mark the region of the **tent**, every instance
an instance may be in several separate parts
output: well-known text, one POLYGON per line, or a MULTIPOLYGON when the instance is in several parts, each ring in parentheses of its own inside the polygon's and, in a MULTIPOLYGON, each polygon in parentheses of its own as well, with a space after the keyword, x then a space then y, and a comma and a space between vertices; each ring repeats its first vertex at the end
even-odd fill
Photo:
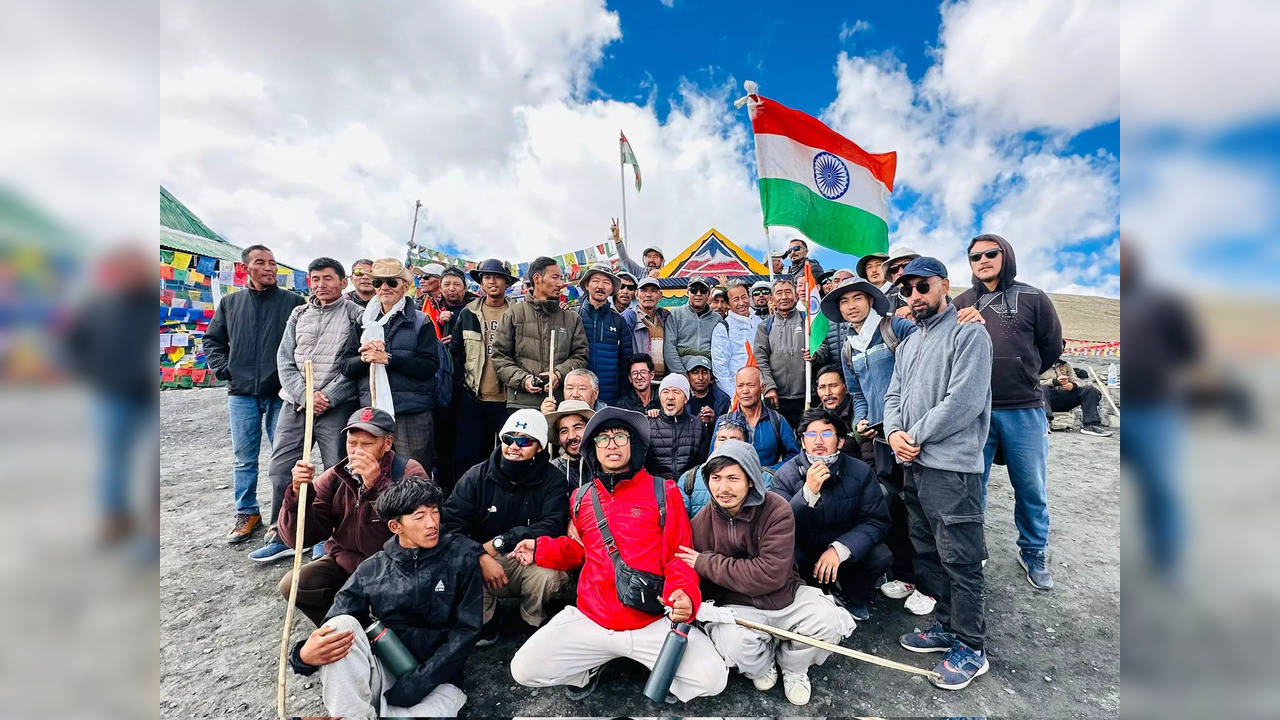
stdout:
POLYGON ((682 304, 686 298, 688 281, 693 277, 716 278, 723 275, 730 279, 737 278, 749 283, 769 279, 769 269, 714 228, 710 228, 659 270, 658 279, 663 291, 662 306, 682 304))

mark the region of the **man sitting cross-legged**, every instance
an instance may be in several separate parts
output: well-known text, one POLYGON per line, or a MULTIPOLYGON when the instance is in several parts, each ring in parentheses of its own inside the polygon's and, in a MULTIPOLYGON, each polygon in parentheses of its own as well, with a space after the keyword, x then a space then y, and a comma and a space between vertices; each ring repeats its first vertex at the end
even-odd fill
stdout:
MULTIPOLYGON (((736 617, 777 627, 833 643, 841 642, 856 626, 851 616, 820 590, 805 584, 794 567, 795 522, 787 500, 763 488, 761 468, 753 446, 738 440, 724 440, 698 472, 712 500, 692 520, 693 548, 683 547, 677 555, 694 569, 703 580, 704 597, 732 610, 736 617)), ((802 643, 776 640, 766 633, 728 623, 712 622, 705 626, 717 649, 730 665, 734 665, 762 691, 770 690, 776 683, 781 666, 785 697, 794 705, 806 705, 812 692, 807 668, 823 662, 830 653, 802 643)))
MULTIPOLYGON (((652 669, 673 622, 689 622, 695 615, 701 598, 696 572, 675 556, 679 546, 692 544, 691 531, 679 492, 671 480, 657 480, 641 467, 649 444, 649 422, 642 414, 610 407, 594 415, 584 432, 590 451, 584 454, 591 479, 572 495, 569 536, 521 540, 511 554, 521 562, 564 571, 582 566, 576 606, 568 606, 534 634, 511 659, 511 676, 522 685, 533 687, 567 685, 570 699, 581 700, 597 688, 601 667, 613 658, 629 657, 652 669), (636 573, 644 582, 630 591, 617 587, 615 572, 636 573)), ((685 652, 669 690, 681 702, 722 691, 727 681, 727 669, 706 634, 691 627, 685 652)))
POLYGON ((372 718, 380 716, 456 716, 467 699, 460 686, 465 662, 472 651, 481 628, 482 582, 478 561, 482 549, 467 537, 441 532, 439 508, 444 499, 437 484, 423 477, 409 477, 386 490, 375 505, 394 535, 379 552, 362 562, 339 592, 323 625, 293 647, 289 660, 296 673, 309 676, 319 670, 324 704, 329 714, 349 718, 372 718), (417 667, 395 679, 373 652, 364 629, 375 617, 396 635, 417 662, 417 667))
POLYGON ((488 645, 498 640, 500 620, 496 615, 500 597, 520 598, 520 615, 525 622, 535 628, 543 624, 545 603, 565 579, 565 573, 535 566, 524 567, 506 555, 521 540, 564 531, 568 516, 567 485, 563 474, 548 461, 546 420, 538 411, 526 408, 517 411, 508 418, 499 435, 500 443, 487 460, 467 470, 445 504, 443 516, 444 531, 465 535, 482 544, 485 553, 480 556, 480 567, 485 582, 484 605, 484 628, 477 645, 488 645))

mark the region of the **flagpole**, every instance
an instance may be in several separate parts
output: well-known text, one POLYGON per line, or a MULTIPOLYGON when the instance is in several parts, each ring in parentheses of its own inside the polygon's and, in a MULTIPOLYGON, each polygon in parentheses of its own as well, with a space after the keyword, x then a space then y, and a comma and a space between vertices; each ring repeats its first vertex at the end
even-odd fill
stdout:
POLYGON ((620 129, 619 165, 620 173, 620 189, 622 201, 622 217, 623 231, 622 236, 624 241, 629 240, 629 235, 627 231, 626 204, 625 199, 626 194, 625 189, 626 185, 625 180, 625 164, 622 159, 621 145, 623 134, 620 129))
MULTIPOLYGON (((805 344, 806 354, 808 354, 811 334, 811 330, 810 295, 812 291, 807 280, 809 273, 806 271, 805 294, 805 344)), ((811 381, 812 369, 812 359, 806 359, 805 364, 805 410, 810 409, 812 380, 811 381)))

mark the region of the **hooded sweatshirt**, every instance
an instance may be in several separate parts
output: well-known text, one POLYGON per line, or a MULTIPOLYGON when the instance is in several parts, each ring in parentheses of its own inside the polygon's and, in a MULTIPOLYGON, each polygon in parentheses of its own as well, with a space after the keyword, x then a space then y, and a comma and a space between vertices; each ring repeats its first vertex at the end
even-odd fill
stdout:
POLYGON ((622 604, 618 598, 613 564, 604 545, 588 490, 594 487, 622 560, 631 568, 663 576, 665 580, 662 596, 666 600, 678 588, 689 594, 695 615, 701 600, 697 572, 675 555, 681 545, 692 546, 691 530, 680 493, 670 479, 658 483, 664 493, 665 523, 660 518, 653 477, 642 467, 648 448, 649 421, 644 415, 611 407, 595 415, 584 431, 584 468, 591 480, 570 496, 571 521, 580 533, 581 543, 565 535, 537 537, 535 549, 535 564, 563 572, 581 567, 576 605, 590 620, 609 630, 633 630, 645 627, 660 618, 622 604), (601 470, 590 438, 609 427, 624 427, 630 431, 631 458, 629 468, 619 473, 606 473, 601 470))
POLYGON ((465 535, 482 544, 499 536, 503 537, 502 549, 508 551, 521 540, 562 532, 567 525, 568 514, 567 483, 562 472, 550 463, 546 452, 540 450, 531 460, 514 462, 504 458, 500 444, 492 452, 489 459, 470 468, 461 478, 442 508, 442 524, 445 531, 465 535))
MULTIPOLYGON (((705 596, 723 604, 745 605, 767 610, 777 610, 789 606, 794 600, 796 590, 804 583, 794 566, 795 526, 793 514, 786 501, 776 493, 768 493, 763 485, 763 473, 753 446, 737 440, 726 440, 720 444, 709 460, 719 457, 728 457, 741 466, 751 483, 746 500, 736 516, 729 515, 713 498, 692 520, 693 547, 700 552, 694 565, 698 575, 704 579, 705 596)), ((699 483, 706 487, 705 465, 696 470, 699 483)))
POLYGON ((1053 366, 1064 349, 1061 325, 1052 301, 1046 293, 1025 283, 1016 281, 1016 261, 1013 248, 1003 237, 991 233, 975 237, 969 244, 969 250, 979 241, 994 241, 1002 251, 1002 268, 995 290, 989 290, 976 276, 972 278, 973 286, 953 300, 957 309, 975 306, 979 308, 991 340, 993 359, 991 379, 992 410, 1039 408, 1043 406, 1043 397, 1039 387, 1039 376, 1053 366))

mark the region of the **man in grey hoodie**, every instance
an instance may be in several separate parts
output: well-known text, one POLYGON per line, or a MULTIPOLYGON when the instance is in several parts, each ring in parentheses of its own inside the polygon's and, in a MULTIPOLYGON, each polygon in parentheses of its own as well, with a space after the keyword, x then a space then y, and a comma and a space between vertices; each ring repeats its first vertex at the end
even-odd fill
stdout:
POLYGON ((957 322, 956 310, 947 300, 950 287, 945 266, 933 257, 914 258, 896 282, 920 330, 906 337, 897 348, 895 368, 885 397, 884 429, 893 452, 904 467, 904 500, 908 510, 910 539, 916 551, 916 581, 937 600, 935 625, 925 632, 904 634, 899 643, 910 652, 946 652, 945 658, 934 668, 941 676, 932 682, 942 689, 960 690, 990 668, 985 652, 984 589, 982 561, 986 558, 982 501, 983 451, 990 421, 992 343, 982 324, 957 322))

